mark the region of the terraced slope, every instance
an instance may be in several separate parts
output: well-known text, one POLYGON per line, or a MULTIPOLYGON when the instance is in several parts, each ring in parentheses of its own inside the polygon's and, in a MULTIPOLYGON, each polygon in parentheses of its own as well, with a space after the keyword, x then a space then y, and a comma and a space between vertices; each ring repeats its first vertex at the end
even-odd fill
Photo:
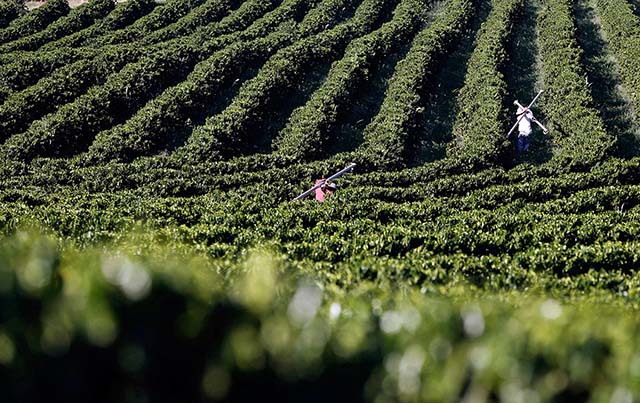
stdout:
MULTIPOLYGON (((517 301, 534 293, 568 304, 586 295, 588 309, 602 301, 619 305, 622 325, 608 324, 624 334, 625 351, 614 336, 599 334, 598 324, 577 314, 587 330, 576 340, 564 340, 560 329, 549 342, 578 356, 529 357, 525 346, 512 354, 530 376, 518 377, 519 387, 535 391, 538 401, 597 401, 639 397, 640 389, 627 358, 639 352, 636 334, 621 326, 638 327, 630 306, 637 306, 637 272, 640 261, 640 112, 640 20, 635 2, 624 0, 169 0, 161 4, 140 0, 118 3, 94 0, 70 12, 64 0, 53 0, 24 16, 6 14, 0 25, 0 224, 9 247, 0 254, 13 268, 24 264, 11 253, 29 253, 20 228, 33 227, 51 233, 58 251, 37 235, 30 241, 56 256, 52 274, 69 261, 70 273, 81 272, 81 251, 113 250, 114 255, 184 255, 216 272, 222 300, 259 322, 263 333, 290 324, 292 340, 307 330, 287 305, 302 288, 299 275, 312 279, 356 317, 353 327, 335 328, 331 316, 310 334, 317 336, 333 330, 337 345, 312 356, 294 353, 253 328, 224 328, 244 346, 260 336, 266 353, 231 350, 235 361, 191 370, 199 377, 233 373, 241 386, 260 383, 242 371, 268 371, 264 379, 292 380, 282 373, 304 367, 306 376, 343 365, 367 375, 350 381, 356 401, 369 381, 367 400, 510 400, 507 364, 495 361, 482 365, 482 354, 465 343, 475 340, 472 313, 487 302, 487 343, 506 344, 534 336, 534 330, 514 331, 501 340, 499 327, 527 312, 517 301), (441 325, 461 328, 446 337, 435 331, 421 341, 417 324, 408 339, 399 341, 368 298, 370 287, 386 290, 376 300, 393 312, 404 304, 401 293, 410 294, 420 320, 453 309, 463 313, 441 325), (234 280, 260 289, 261 283, 233 272, 245 270, 252 248, 266 249, 275 266, 296 272, 281 292, 267 298, 271 315, 240 298, 234 280), (514 121, 514 99, 526 104, 540 89, 545 91, 534 111, 550 132, 545 135, 534 126, 531 152, 518 155, 508 131, 514 121), (352 161, 358 164, 354 172, 338 180, 341 189, 321 204, 311 200, 292 202, 294 196, 352 161), (455 369, 440 368, 427 377, 429 358, 436 364, 441 351, 466 357, 455 369), (443 312, 426 312, 441 297, 443 312), (608 362, 602 379, 592 370, 602 364, 608 362), (352 333, 353 344, 339 332, 352 333), (399 359, 391 344, 404 351, 399 359), (486 302, 493 294, 503 301, 486 302)), ((198 338, 210 307, 164 277, 162 264, 150 263, 154 278, 193 303, 182 320, 198 338)), ((75 331, 88 333, 88 345, 112 346, 118 336, 102 340, 89 323, 48 330, 45 314, 41 331, 59 342, 75 331)), ((4 334, 17 339, 22 325, 3 331, 5 317, 0 309, 0 365, 4 334)), ((31 274, 15 269, 16 283, 28 293, 31 274)), ((105 290, 101 306, 117 306, 118 297, 105 290)), ((240 400, 248 396, 228 385, 223 391, 240 400)), ((74 275, 60 274, 59 284, 71 284, 74 275)), ((325 298, 321 310, 337 309, 325 298)), ((162 291, 154 290, 150 297, 162 301, 162 291)), ((214 398, 219 389, 202 389, 214 398)), ((36 289, 33 299, 49 295, 36 289)), ((546 326, 545 318, 531 321, 546 326)))

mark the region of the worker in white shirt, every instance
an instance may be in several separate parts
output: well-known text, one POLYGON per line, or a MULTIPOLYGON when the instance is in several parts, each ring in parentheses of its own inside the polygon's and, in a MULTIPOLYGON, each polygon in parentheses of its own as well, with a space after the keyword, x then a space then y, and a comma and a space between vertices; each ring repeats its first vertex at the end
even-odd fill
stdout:
POLYGON ((525 152, 529 152, 529 137, 532 132, 532 122, 536 123, 543 130, 544 134, 548 134, 548 129, 537 120, 529 108, 522 106, 517 100, 513 103, 518 107, 516 114, 519 120, 518 123, 518 132, 519 130, 517 148, 519 153, 525 152))
POLYGON ((516 114, 520 119, 518 124, 518 128, 519 132, 518 137, 517 149, 519 153, 525 152, 529 151, 529 137, 532 132, 531 122, 535 119, 532 112, 527 108, 523 108, 522 106, 518 106, 516 114))

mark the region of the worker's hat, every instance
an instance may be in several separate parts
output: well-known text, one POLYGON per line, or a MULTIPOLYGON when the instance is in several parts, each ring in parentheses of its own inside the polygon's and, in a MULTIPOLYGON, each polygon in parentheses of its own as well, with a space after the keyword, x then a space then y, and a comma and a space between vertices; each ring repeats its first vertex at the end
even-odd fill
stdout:
POLYGON ((327 188, 334 191, 337 190, 337 185, 334 183, 329 183, 327 186, 327 188))

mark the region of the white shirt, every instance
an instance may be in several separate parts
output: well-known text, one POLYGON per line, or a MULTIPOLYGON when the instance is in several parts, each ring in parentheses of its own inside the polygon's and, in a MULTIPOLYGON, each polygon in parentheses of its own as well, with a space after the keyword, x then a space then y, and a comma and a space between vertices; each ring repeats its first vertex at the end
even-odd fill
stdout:
MULTIPOLYGON (((533 116, 532 112, 530 110, 525 113, 523 118, 519 121, 519 133, 526 135, 527 135, 531 134, 532 130, 531 123, 533 116)), ((522 114, 525 110, 519 107, 517 112, 518 116, 522 114)))

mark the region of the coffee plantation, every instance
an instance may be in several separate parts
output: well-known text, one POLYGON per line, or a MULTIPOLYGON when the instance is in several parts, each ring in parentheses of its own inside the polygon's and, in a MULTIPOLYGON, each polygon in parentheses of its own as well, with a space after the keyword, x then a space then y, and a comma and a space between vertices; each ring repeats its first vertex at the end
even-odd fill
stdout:
POLYGON ((290 401, 563 402, 640 402, 640 94, 640 4, 635 0, 271 0, 92 0, 72 8, 66 0, 50 0, 29 12, 20 0, 0 0, 0 401, 174 402, 284 400, 290 401), (517 134, 506 136, 516 118, 513 100, 528 103, 540 89, 544 91, 533 111, 550 133, 534 128, 530 152, 516 152, 517 134), (356 169, 336 180, 339 189, 322 203, 292 198, 353 162, 356 169))

